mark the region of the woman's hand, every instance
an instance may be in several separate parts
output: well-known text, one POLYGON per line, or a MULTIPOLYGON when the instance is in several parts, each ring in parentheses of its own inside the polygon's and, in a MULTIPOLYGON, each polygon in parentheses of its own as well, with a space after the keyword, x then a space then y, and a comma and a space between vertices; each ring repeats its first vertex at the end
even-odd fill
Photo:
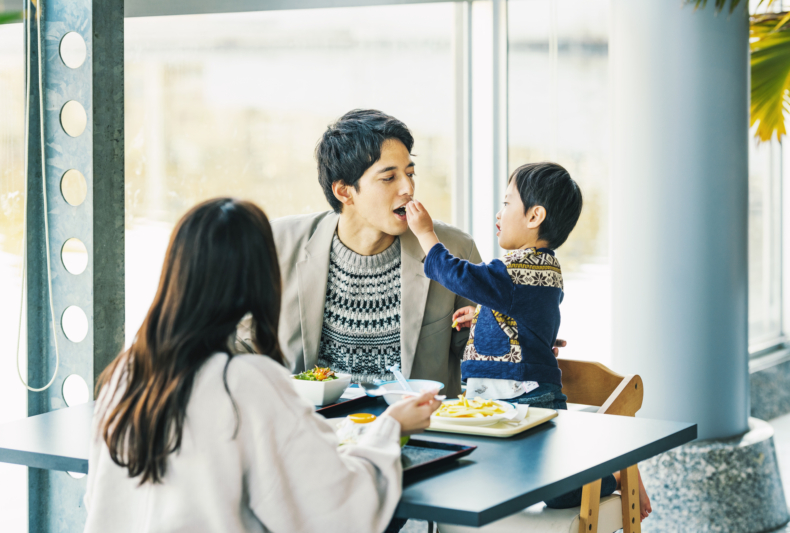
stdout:
POLYGON ((466 306, 455 311, 453 315, 453 324, 456 330, 459 331, 463 328, 470 327, 476 311, 476 307, 470 306, 466 306))
POLYGON ((419 396, 406 398, 390 406, 384 413, 384 415, 389 415, 400 423, 402 436, 418 433, 427 428, 430 424, 430 417, 433 412, 437 410, 441 403, 433 398, 438 392, 438 390, 425 391, 419 396))

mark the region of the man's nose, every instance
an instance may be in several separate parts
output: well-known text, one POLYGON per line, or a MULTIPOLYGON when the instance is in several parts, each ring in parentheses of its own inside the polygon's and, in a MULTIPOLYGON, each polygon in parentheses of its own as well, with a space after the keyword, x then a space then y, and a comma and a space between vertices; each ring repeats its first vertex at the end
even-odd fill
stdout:
POLYGON ((411 198, 413 197, 415 188, 413 180, 408 177, 405 174, 401 180, 400 194, 403 196, 408 196, 411 198))

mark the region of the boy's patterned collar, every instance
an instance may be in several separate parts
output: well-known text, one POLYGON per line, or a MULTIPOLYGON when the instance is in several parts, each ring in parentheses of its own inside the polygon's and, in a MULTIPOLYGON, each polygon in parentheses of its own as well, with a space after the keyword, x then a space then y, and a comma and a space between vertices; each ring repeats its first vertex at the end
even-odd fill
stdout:
POLYGON ((511 250, 505 254, 506 257, 517 254, 532 255, 539 255, 543 253, 547 253, 554 257, 555 253, 552 249, 548 248, 542 248, 532 247, 525 249, 511 250))

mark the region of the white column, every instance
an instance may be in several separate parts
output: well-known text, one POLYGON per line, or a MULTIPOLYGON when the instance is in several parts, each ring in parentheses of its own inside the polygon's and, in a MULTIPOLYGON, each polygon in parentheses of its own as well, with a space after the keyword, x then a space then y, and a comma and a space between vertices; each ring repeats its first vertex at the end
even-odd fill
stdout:
POLYGON ((700 438, 723 438, 748 431, 749 404, 747 336, 747 251, 748 21, 744 1, 734 13, 715 13, 711 3, 698 11, 680 1, 612 0, 611 57, 614 114, 612 179, 613 367, 620 372, 642 374, 646 395, 640 416, 696 422, 700 438))

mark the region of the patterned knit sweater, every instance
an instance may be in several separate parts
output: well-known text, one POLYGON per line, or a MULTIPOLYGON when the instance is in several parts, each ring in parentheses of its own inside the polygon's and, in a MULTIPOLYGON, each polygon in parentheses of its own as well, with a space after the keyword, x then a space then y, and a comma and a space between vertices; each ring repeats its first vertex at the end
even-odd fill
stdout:
POLYGON ((561 386, 561 372, 552 351, 560 325, 560 304, 564 296, 562 276, 560 266, 552 251, 546 248, 509 251, 502 259, 495 259, 490 263, 477 265, 455 257, 441 244, 437 244, 429 252, 424 263, 426 277, 437 281, 456 294, 478 303, 461 367, 462 379, 485 378, 557 384, 561 386))
POLYGON ((332 243, 322 331, 318 362, 319 366, 327 366, 338 372, 351 373, 353 382, 370 381, 377 379, 394 379, 385 367, 401 363, 400 329, 401 317, 401 252, 399 238, 383 252, 372 256, 362 256, 346 248, 335 234, 332 243))

